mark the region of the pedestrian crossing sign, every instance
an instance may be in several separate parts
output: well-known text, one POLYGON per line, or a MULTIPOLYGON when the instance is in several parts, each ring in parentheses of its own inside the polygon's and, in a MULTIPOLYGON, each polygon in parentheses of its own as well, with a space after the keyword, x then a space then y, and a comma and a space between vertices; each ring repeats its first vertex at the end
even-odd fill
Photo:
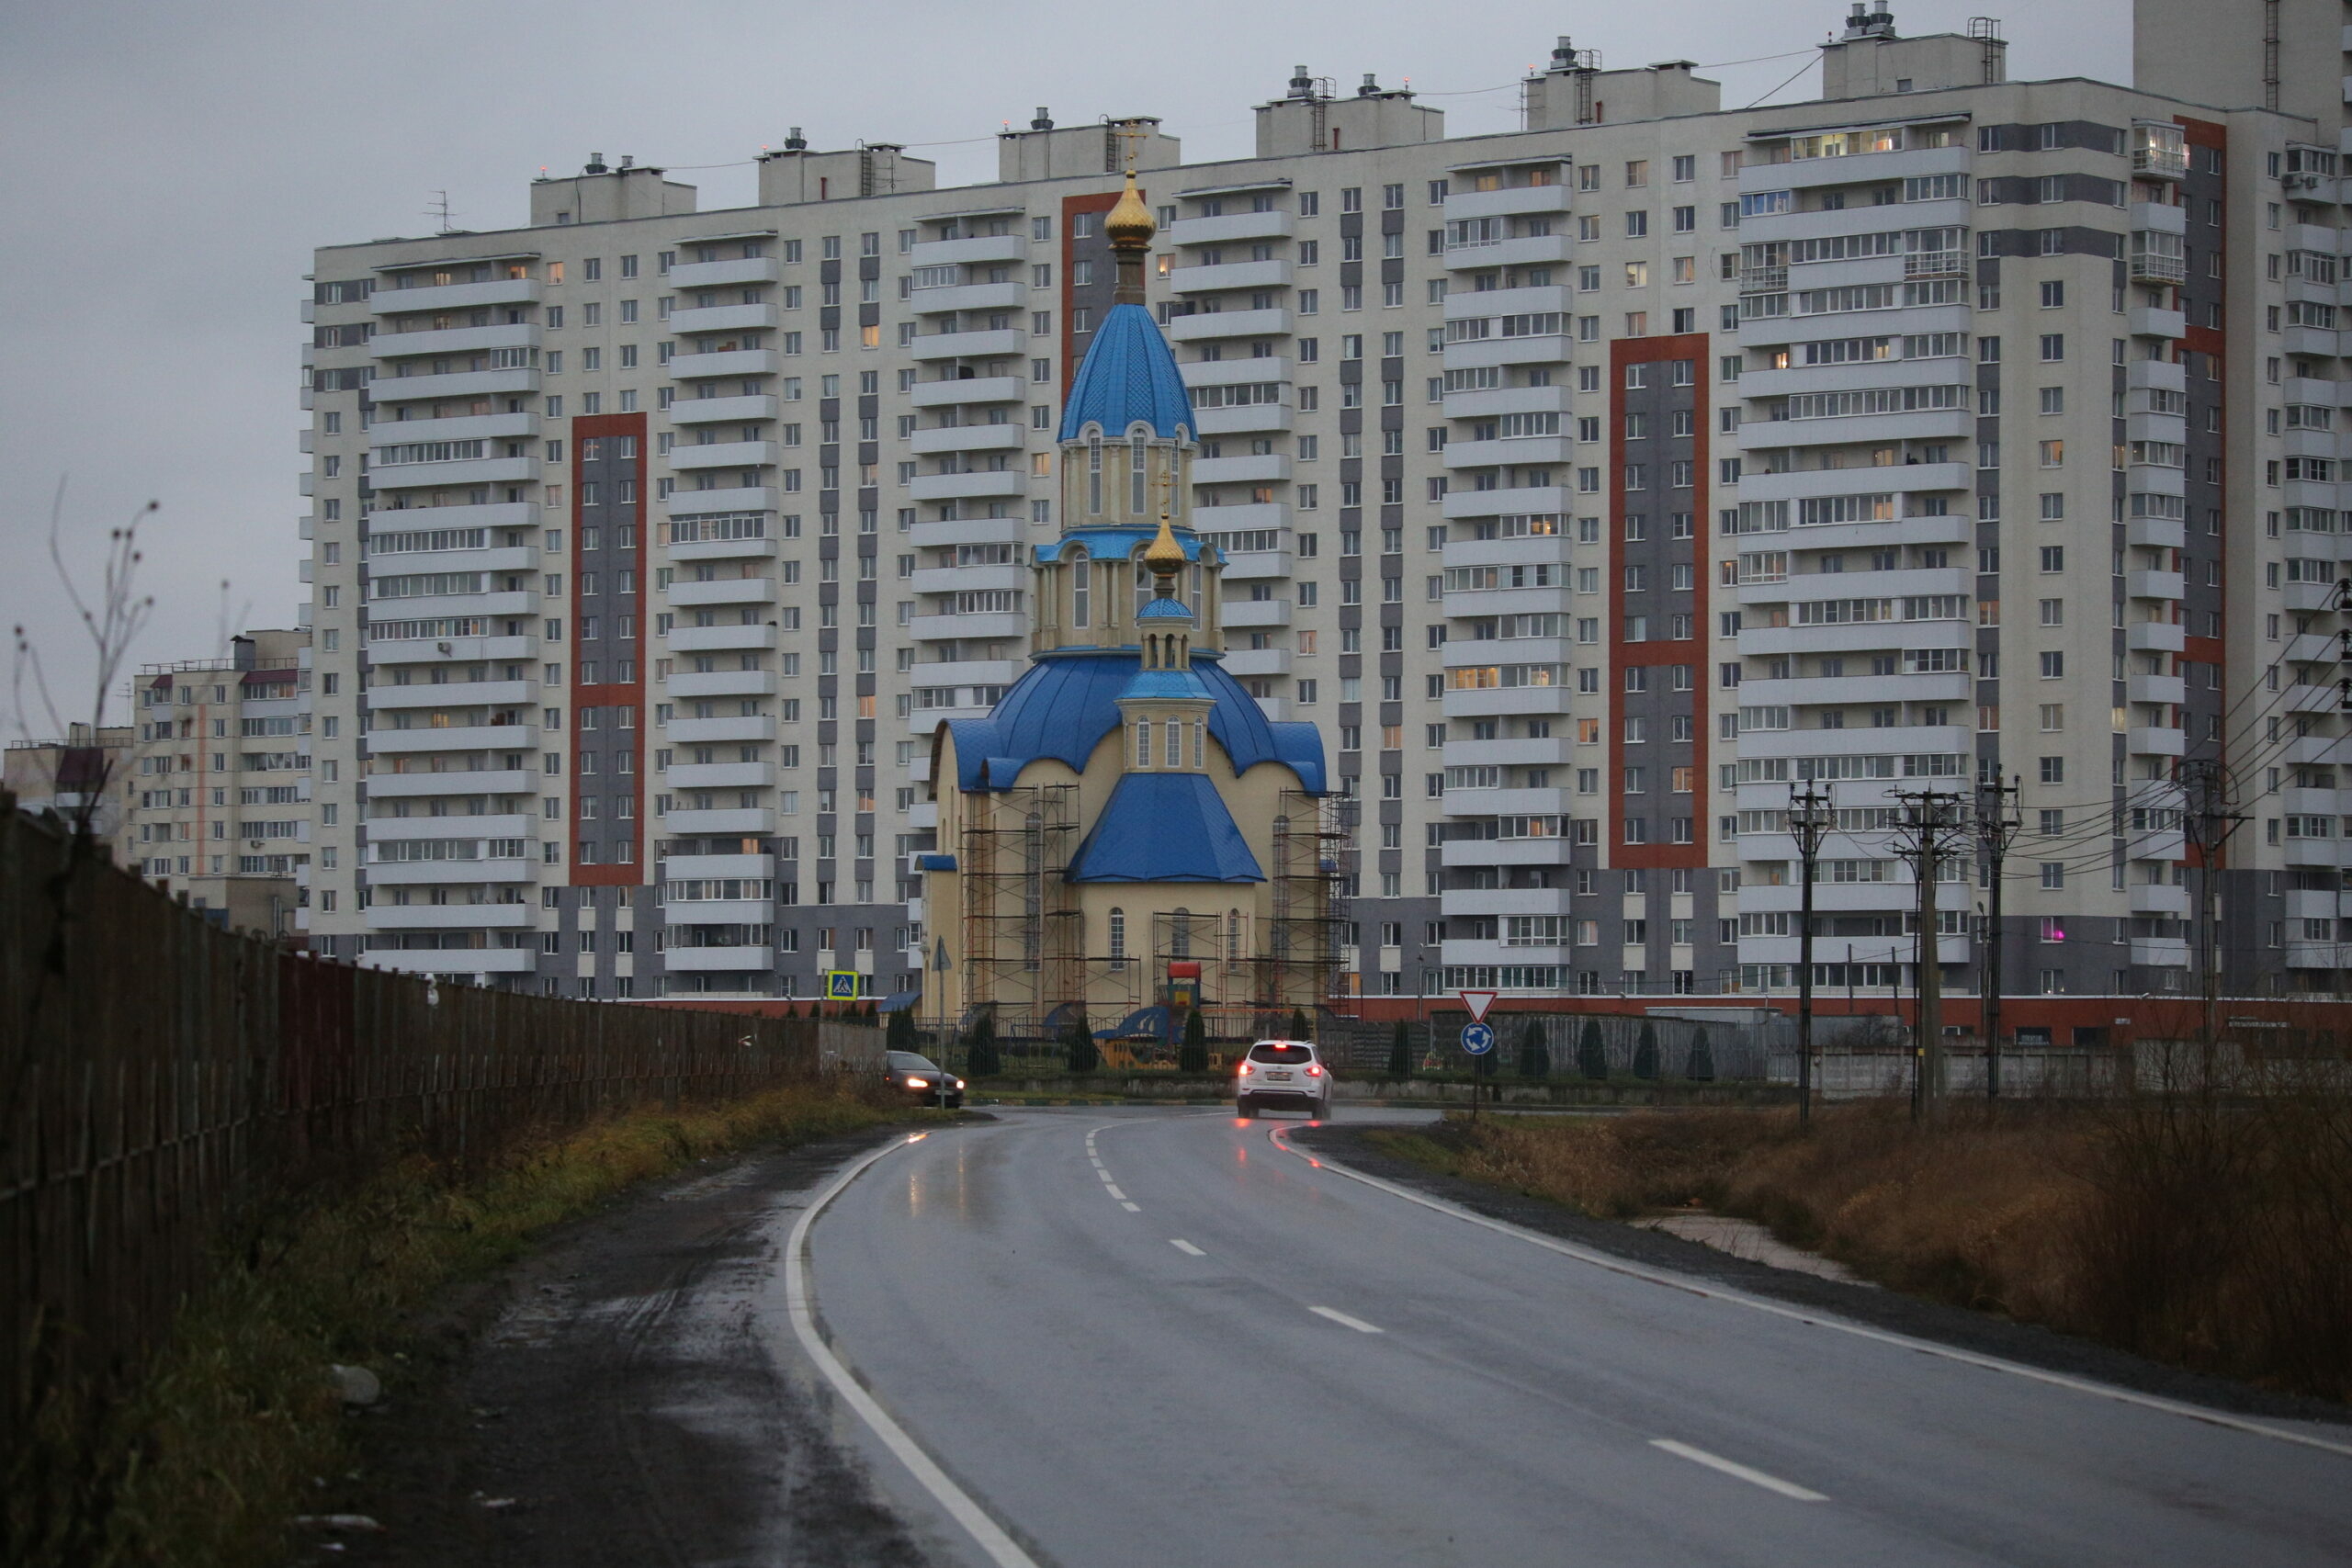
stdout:
POLYGON ((860 995, 860 974, 854 971, 842 971, 835 970, 825 973, 825 998, 831 1000, 856 1000, 860 995))

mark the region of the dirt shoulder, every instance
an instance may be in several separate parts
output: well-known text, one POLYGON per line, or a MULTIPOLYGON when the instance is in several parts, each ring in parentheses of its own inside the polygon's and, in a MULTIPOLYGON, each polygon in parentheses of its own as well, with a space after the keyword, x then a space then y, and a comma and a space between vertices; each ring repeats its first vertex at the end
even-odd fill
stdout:
POLYGON ((408 1567, 497 1563, 503 1568, 634 1568, 670 1563, 918 1564, 932 1561, 881 1503, 855 1455, 829 1437, 822 1404, 773 1359, 753 1304, 778 1261, 762 1226, 778 1206, 811 1191, 849 1156, 892 1134, 879 1131, 708 1162, 553 1233, 502 1276, 453 1292, 417 1329, 392 1398, 358 1416, 360 1468, 322 1492, 320 1510, 362 1513, 382 1523, 383 1533, 320 1536, 345 1548, 326 1560, 408 1567))
POLYGON ((2244 1382, 2191 1372, 2050 1329, 1869 1285, 1846 1283, 1758 1263, 1658 1230, 1586 1215, 1555 1201, 1386 1152, 1368 1140, 1366 1128, 1322 1124, 1292 1130, 1292 1142, 1364 1173, 1448 1201, 1472 1212, 1633 1262, 1685 1275, 1914 1337, 2232 1414, 2345 1424, 2352 1415, 2339 1404, 2273 1393, 2244 1382))

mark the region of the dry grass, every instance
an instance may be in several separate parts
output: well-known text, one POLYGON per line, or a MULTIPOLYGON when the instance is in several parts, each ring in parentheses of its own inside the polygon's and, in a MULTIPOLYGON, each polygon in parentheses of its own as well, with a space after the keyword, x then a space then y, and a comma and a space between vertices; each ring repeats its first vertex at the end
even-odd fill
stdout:
POLYGON ((1873 1104, 1829 1108, 1801 1135, 1792 1111, 1693 1111, 1595 1119, 1498 1117, 1395 1152, 1426 1159, 1442 1151, 1444 1167, 1613 1219, 1691 1204, 1761 1221, 1784 1241, 1821 1252, 1893 1288, 2081 1334, 2160 1359, 2341 1401, 2352 1395, 2352 1096, 2284 1091, 2230 1100, 2154 1097, 2105 1107, 1954 1104, 1938 1130, 1913 1127, 1904 1106, 1873 1104))
POLYGON ((808 1141, 902 1118, 857 1098, 795 1088, 717 1105, 634 1112, 516 1149, 501 1168, 469 1182, 418 1161, 388 1172, 352 1194, 271 1224, 184 1313, 145 1382, 96 1435, 49 1433, 47 1473, 13 1478, 8 1499, 14 1564, 173 1564, 176 1568, 248 1568, 282 1560, 313 1477, 338 1473, 348 1461, 339 1402, 324 1379, 329 1362, 368 1365, 397 1397, 403 1324, 441 1288, 510 1261, 547 1227, 585 1213, 628 1188, 700 1158, 766 1143, 808 1141))

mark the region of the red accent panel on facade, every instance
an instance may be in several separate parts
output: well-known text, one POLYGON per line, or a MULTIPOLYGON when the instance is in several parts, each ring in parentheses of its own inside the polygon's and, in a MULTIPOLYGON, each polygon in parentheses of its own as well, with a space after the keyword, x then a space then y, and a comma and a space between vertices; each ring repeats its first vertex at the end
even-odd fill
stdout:
MULTIPOLYGON (((1708 334, 1690 334, 1616 340, 1610 344, 1609 464, 1602 479, 1608 490, 1609 624, 1606 629, 1609 732, 1603 740, 1612 766, 1603 791, 1610 800, 1606 864, 1623 868, 1705 867, 1713 826, 1708 763, 1711 727, 1710 592, 1713 578, 1708 334), (1694 484, 1690 495, 1693 533, 1692 639, 1624 641, 1624 562, 1625 366, 1687 360, 1692 362, 1694 484), (1692 669, 1692 843, 1627 845, 1623 841, 1625 797, 1622 788, 1624 667, 1691 665, 1692 669)), ((1655 791, 1672 804, 1670 765, 1655 770, 1655 791)), ((1652 464, 1659 492, 1668 493, 1665 462, 1652 464)), ((1654 587, 1659 604, 1668 602, 1664 590, 1654 587)), ((1666 616, 1653 615, 1654 626, 1663 627, 1666 616)), ((1650 437, 1663 452, 1667 437, 1650 437)), ((1667 526, 1664 513, 1655 525, 1667 526)))
POLYGON ((1061 228, 1060 343, 1061 348, 1060 384, 1067 390, 1082 351, 1072 328, 1073 311, 1072 301, 1075 251, 1075 215, 1107 212, 1119 202, 1120 191, 1094 195, 1066 197, 1061 203, 1061 228))
POLYGON ((2176 122, 2183 128, 2184 140, 2188 145, 2218 148, 2226 147, 2226 127, 2221 123, 2177 116, 2176 122))
MULTIPOLYGON (((640 651, 652 646, 649 537, 652 524, 646 415, 635 413, 576 417, 571 421, 571 557, 576 566, 571 576, 569 657, 574 675, 581 669, 582 617, 579 531, 582 521, 582 439, 620 436, 637 437, 635 469, 637 535, 632 557, 637 584, 633 612, 638 617, 636 646, 640 651)), ((645 691, 648 660, 640 655, 634 662, 634 682, 573 685, 565 722, 573 737, 582 708, 627 706, 636 710, 637 726, 628 732, 634 761, 626 786, 635 803, 632 817, 635 850, 632 863, 583 866, 577 863, 580 791, 576 771, 569 781, 571 806, 570 840, 564 851, 571 886, 639 886, 646 871, 644 777, 645 691)), ((568 739, 562 750, 568 766, 576 766, 576 745, 568 739)), ((618 794, 622 781, 611 775, 603 788, 618 794)))

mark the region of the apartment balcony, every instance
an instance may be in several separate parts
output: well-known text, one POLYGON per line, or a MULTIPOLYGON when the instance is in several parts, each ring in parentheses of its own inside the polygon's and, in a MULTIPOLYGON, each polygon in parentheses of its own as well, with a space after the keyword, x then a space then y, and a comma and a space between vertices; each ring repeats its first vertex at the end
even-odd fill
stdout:
POLYGON ((911 591, 918 594, 950 593, 964 590, 979 591, 995 590, 1016 591, 1027 588, 1030 573, 1027 565, 1017 562, 996 565, 935 567, 917 569, 910 581, 911 591))
POLYGON ((1168 278, 1171 291, 1180 296, 1213 291, 1240 289, 1266 289, 1287 287, 1292 282, 1292 265, 1288 260, 1276 259, 1204 265, 1180 266, 1172 269, 1168 278))
POLYGON ((673 310, 667 326, 671 332, 682 337, 710 333, 737 333, 745 332, 772 330, 779 326, 782 318, 779 307, 773 303, 741 304, 673 310))
POLYGON ((370 356, 378 360, 465 355, 508 348, 537 349, 541 340, 541 329, 535 323, 523 322, 399 333, 377 333, 369 341, 370 356))
MULTIPOLYGON (((1863 675, 1801 677, 1782 680, 1747 680, 1736 690, 1739 703, 1746 706, 1777 706, 1848 705, 1867 704, 1939 703, 1962 704, 1971 702, 1973 678, 1966 671, 1873 677, 1863 675)), ((1810 736, 1815 730, 1791 731, 1810 736)))
POLYGON ((1815 419, 1771 421, 1743 424, 1739 436, 1750 447, 1802 447, 1863 443, 1897 444, 1907 441, 1938 441, 1956 443, 1973 439, 1976 417, 1972 408, 1938 409, 1815 419))
POLYGON ((1448 392, 1442 401, 1443 417, 1449 420, 1484 418, 1523 412, 1566 412, 1570 407, 1570 389, 1565 386, 1506 388, 1479 391, 1448 392))
POLYGON ((2185 576, 2180 572, 2144 570, 2134 570, 2125 573, 2127 598, 2180 602, 2185 597, 2185 576))
POLYGON ((771 788, 776 783, 774 764, 763 761, 700 763, 673 763, 663 776, 668 786, 677 790, 771 788))
MULTIPOLYGON (((539 415, 535 412, 514 412, 436 419, 394 420, 376 423, 368 437, 376 449, 402 444, 443 440, 495 439, 535 436, 539 431, 539 415)), ((381 457, 371 458, 371 468, 381 463, 381 457)))
POLYGON ((919 381, 908 395, 910 404, 917 409, 1023 401, 1028 397, 1032 384, 1019 377, 999 376, 919 381))
POLYGON ((1026 256, 1030 243, 1023 234, 1007 234, 917 242, 910 254, 910 265, 916 267, 955 265, 979 265, 1020 261, 1026 256))
POLYGON ((918 430, 907 440, 907 450, 919 456, 973 451, 1018 451, 1025 446, 1028 433, 1024 426, 1009 422, 999 423, 963 424, 918 430))
POLYGON ((2291 685, 2288 688, 2279 705, 2282 711, 2290 714, 2323 714, 2339 711, 2338 687, 2329 684, 2291 685))
POLYGON ((1494 367, 1530 364, 1553 365, 1566 363, 1573 355, 1573 343, 1565 333, 1447 342, 1442 353, 1442 367, 1447 370, 1494 367))
POLYGON ((1442 515, 1449 519, 1528 514, 1560 515, 1574 508, 1573 492, 1563 485, 1476 491, 1449 491, 1441 503, 1442 515))
POLYGON ((1909 649, 1971 648, 1974 642, 1972 621, 1957 619, 1911 622, 1872 622, 1821 626, 1747 626, 1738 635, 1738 652, 1745 657, 1824 653, 1839 654, 1909 649))
POLYGON ((403 464, 374 468, 368 478, 378 491, 527 483, 536 483, 540 478, 540 458, 527 456, 490 457, 447 462, 403 464))
MULTIPOLYGON (((1007 328, 926 333, 918 335, 903 352, 911 358, 921 361, 1013 356, 1025 354, 1030 335, 1023 330, 1007 328)), ((921 398, 916 399, 917 406, 923 406, 921 398)))
POLYGON ((1448 918, 1477 916, 1566 916, 1571 912, 1570 891, 1567 886, 1521 888, 1450 888, 1442 894, 1442 913, 1448 918))
POLYGON ((666 459, 671 468, 684 471, 774 466, 778 460, 778 446, 771 441, 741 441, 674 446, 666 459))
POLYGON ((696 836, 771 835, 777 830, 777 817, 773 810, 763 807, 718 809, 673 809, 660 819, 663 832, 678 836, 696 836))
POLYGON ((705 581, 673 581, 665 592, 670 604, 678 607, 771 604, 777 600, 777 586, 774 577, 761 576, 705 581))
POLYGON ((725 742, 765 742, 776 738, 776 720, 771 716, 739 716, 706 718, 674 717, 661 728, 664 739, 678 744, 725 742))
MULTIPOLYGON (((372 817, 366 823, 370 842, 379 843, 428 840, 533 839, 537 831, 537 818, 521 814, 494 815, 372 817)), ((428 865, 441 863, 414 863, 428 865)))
POLYGON ((771 512, 776 508, 778 492, 775 488, 763 486, 732 486, 706 490, 678 490, 662 502, 672 517, 732 512, 771 512))
POLYGON ((522 706, 537 702, 537 686, 526 680, 412 684, 374 684, 364 694, 365 705, 371 710, 422 707, 522 706))
POLYGON ((750 378, 776 374, 780 367, 781 355, 771 348, 718 350, 673 355, 666 369, 672 381, 684 381, 726 378, 750 378))
POLYGON ((1188 390, 1202 388, 1284 381, 1292 378, 1292 361, 1277 355, 1227 360, 1187 362, 1178 367, 1188 390))
POLYGON ((1227 673, 1238 679, 1253 676, 1282 676, 1291 673, 1293 654, 1286 649, 1258 649, 1228 647, 1224 654, 1223 664, 1227 673))
POLYGON ((666 646, 674 653, 775 649, 781 637, 778 627, 765 624, 700 626, 674 626, 665 638, 666 646))
MULTIPOLYGON (((536 905, 515 904, 414 904, 400 906, 379 901, 366 911, 368 929, 380 931, 413 930, 525 929, 537 923, 536 905)), ((434 956, 472 960, 475 953, 440 950, 434 956)), ((473 967, 470 961, 446 965, 455 970, 473 967)))
POLYGON ((1227 553, 1224 578, 1228 582, 1246 582, 1287 578, 1294 571, 1294 558, 1288 547, 1270 550, 1235 551, 1227 553))
POLYGON ((473 371, 454 371, 438 374, 416 374, 405 377, 377 377, 366 385, 370 400, 379 405, 417 400, 470 399, 538 392, 542 374, 536 367, 473 371))
MULTIPOLYGON (((699 855, 668 855, 662 860, 656 871, 661 882, 712 878, 773 879, 775 873, 775 857, 760 852, 699 855)), ((665 920, 674 924, 728 923, 735 919, 765 918, 750 916, 700 917, 694 912, 707 906, 689 902, 665 905, 665 920)), ((740 901, 754 908, 765 908, 767 900, 740 901)))
MULTIPOLYGON (((662 924, 671 928, 726 925, 765 924, 773 919, 775 906, 771 899, 701 899, 665 904, 662 910, 662 924)), ((665 882, 702 876, 773 876, 773 860, 766 856, 714 856, 710 857, 674 857, 663 863, 662 876, 665 882), (696 863, 707 862, 762 862, 772 868, 761 873, 719 873, 690 872, 677 869, 680 858, 690 858, 696 863)))
POLYGON ((376 665, 447 665, 454 663, 537 658, 540 640, 537 636, 519 636, 458 637, 433 640, 419 638, 387 639, 372 637, 367 647, 368 658, 376 665))
POLYGON ((777 258, 762 256, 673 265, 667 277, 668 287, 682 290, 775 283, 782 274, 777 258))
POLYGON ((780 554, 780 542, 774 538, 759 537, 674 541, 668 547, 670 559, 680 564, 727 559, 739 560, 756 558, 772 558, 780 554))
POLYGON ((1178 247, 1293 237, 1296 231, 1296 217, 1287 210, 1268 210, 1180 218, 1167 231, 1168 241, 1178 247))
POLYGON ((540 594, 535 591, 502 591, 419 598, 371 600, 368 606, 371 618, 377 622, 463 616, 491 619, 536 615, 540 610, 540 594))
POLYGON ((1024 496, 1027 491, 1027 477, 1018 469, 1008 469, 973 473, 919 475, 909 482, 909 498, 920 502, 991 498, 1010 498, 1024 496))
POLYGON ((1196 434, 1204 437, 1291 430, 1293 423, 1293 410, 1289 403, 1258 403, 1250 405, 1194 411, 1199 428, 1196 434))
POLYGON ((376 316, 539 303, 544 296, 544 284, 534 278, 510 278, 487 281, 407 288, 379 288, 369 296, 367 309, 376 316))
POLYGON ((2285 864, 2290 867, 2323 868, 2335 867, 2345 863, 2346 852, 2352 844, 2334 839, 2287 838, 2280 846, 2285 864))
POLYGON ((767 421, 778 417, 779 401, 773 394, 727 397, 719 396, 675 400, 666 414, 671 423, 678 425, 767 421))
POLYGON ((1571 209, 1571 192, 1566 184, 1511 187, 1485 191, 1449 191, 1442 208, 1444 219, 1449 221, 1476 218, 1565 213, 1571 209))
MULTIPOLYGON (((1449 718, 1525 716, 1547 716, 1566 715, 1577 699, 1569 685, 1561 685, 1458 690, 1449 689, 1443 693, 1442 711, 1449 718)), ((1456 806, 1450 793, 1446 810, 1454 815, 1479 815, 1482 810, 1456 806)), ((1565 808, 1557 805, 1542 809, 1557 810, 1565 808)), ((1501 807, 1487 808, 1487 815, 1501 807)))
POLYGON ((1449 442, 1441 456, 1444 467, 1452 470, 1477 468, 1567 465, 1574 459, 1574 444, 1565 435, 1517 437, 1487 441, 1465 440, 1449 442))
POLYGON ((1490 318, 1533 312, 1566 313, 1575 308, 1574 295, 1566 286, 1552 286, 1449 292, 1443 303, 1443 317, 1448 321, 1490 318))
POLYGON ((2186 535, 2183 520, 2154 517, 2141 517, 2129 520, 2126 525, 2126 542, 2132 546, 2173 549, 2184 548, 2186 535))
POLYGON ((931 660, 916 664, 908 677, 910 685, 928 688, 1010 685, 1028 668, 1024 661, 1011 660, 931 660))
POLYGON ((480 769, 469 772, 373 773, 364 778, 366 796, 370 800, 465 795, 492 795, 534 794, 541 787, 539 775, 526 769, 480 769))
POLYGON ((2185 968, 2189 961, 2189 945, 2186 938, 2148 938, 2133 937, 2129 942, 2131 963, 2137 966, 2166 968, 2185 968))
POLYGON ((2287 610, 2298 612, 2326 612, 2341 608, 2338 585, 2333 582, 2291 581, 2284 584, 2281 591, 2282 602, 2287 610))
POLYGON ((909 635, 913 640, 923 641, 1018 638, 1026 637, 1029 630, 1028 616, 1018 611, 916 615, 909 621, 909 635))
POLYGON ((1031 291, 1026 284, 1010 281, 959 284, 911 290, 908 297, 909 310, 918 315, 951 315, 968 310, 987 311, 1021 310, 1028 306, 1031 291))
POLYGON ((475 751, 483 750, 522 751, 537 749, 539 732, 536 726, 516 724, 370 730, 365 738, 368 751, 377 757, 401 753, 475 751))
POLYGON ((670 946, 661 954, 665 971, 673 973, 708 972, 746 972, 773 970, 775 953, 771 946, 687 947, 670 946))
POLYGON ((666 683, 666 694, 679 700, 701 697, 740 697, 774 695, 777 690, 777 676, 769 671, 721 671, 673 673, 666 683))
POLYGON ((411 863, 400 862, 368 863, 363 867, 367 883, 372 887, 434 886, 488 886, 527 883, 536 881, 535 860, 511 858, 411 863))
POLYGON ((1218 622, 1226 630, 1249 630, 1288 626, 1292 622, 1294 605, 1290 599, 1268 599, 1264 600, 1228 600, 1218 605, 1218 622))
POLYGON ((1017 544, 1023 540, 1026 526, 1023 519, 1009 516, 961 518, 949 520, 918 521, 910 531, 909 543, 916 549, 981 544, 1017 544))
POLYGON ((1189 524, 1198 533, 1214 536, 1288 527, 1290 521, 1290 508, 1287 502, 1275 502, 1231 505, 1197 506, 1193 509, 1189 524))
MULTIPOLYGON (((1810 159, 1747 166, 1741 171, 1739 187, 1744 192, 1883 183, 1937 174, 1965 173, 1971 168, 1972 149, 1964 146, 1858 153, 1842 157, 1810 159)), ((1866 205, 1847 216, 1866 218, 1874 210, 1866 205)))
POLYGON ((2185 749, 2185 733, 2178 728, 2165 728, 2136 727, 2126 730, 2126 750, 2128 754, 2152 756, 2181 756, 2185 749))
POLYGON ((2186 681, 2180 676, 2141 673, 2132 673, 2127 680, 2128 701, 2177 706, 2186 701, 2186 681))
POLYGON ((1445 840, 1441 849, 1441 863, 1446 866, 1566 866, 1572 862, 1572 846, 1565 837, 1508 840, 1464 839, 1445 840))
POLYGON ((1190 481, 1196 486, 1230 483, 1282 482, 1292 479, 1292 458, 1286 454, 1274 453, 1223 457, 1207 457, 1197 459, 1191 466, 1190 481))
POLYGON ((1203 312, 1173 316, 1167 321, 1167 336, 1176 344, 1239 338, 1267 338, 1286 335, 1292 332, 1292 312, 1285 308, 1203 312))
POLYGON ((1449 244, 1443 253, 1442 265, 1450 271, 1500 269, 1529 265, 1561 265, 1569 261, 1572 241, 1566 233, 1511 237, 1476 244, 1449 244))

